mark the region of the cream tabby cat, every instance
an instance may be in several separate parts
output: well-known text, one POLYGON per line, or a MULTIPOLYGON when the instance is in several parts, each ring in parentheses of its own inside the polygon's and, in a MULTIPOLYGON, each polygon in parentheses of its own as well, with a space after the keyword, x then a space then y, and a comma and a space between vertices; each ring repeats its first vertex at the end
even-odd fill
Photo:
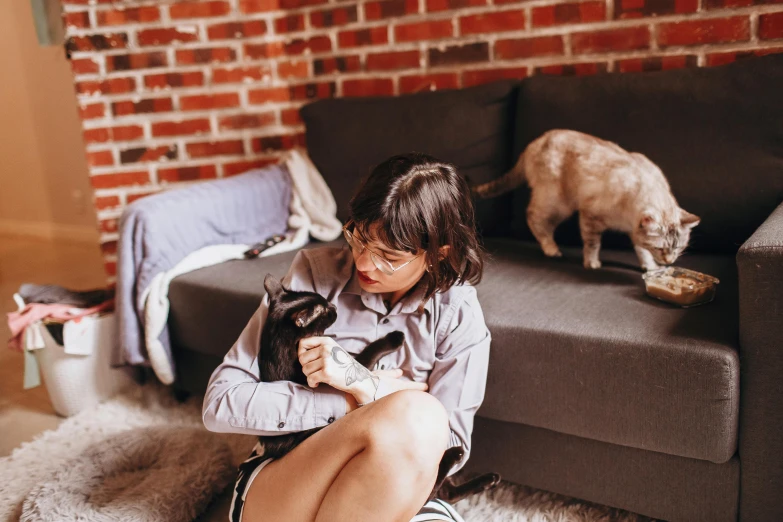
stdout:
POLYGON ((527 182, 531 189, 531 197, 527 212, 527 223, 547 256, 562 256, 554 238, 555 228, 578 209, 583 248, 584 267, 600 269, 599 251, 602 231, 610 229, 629 234, 643 269, 650 270, 673 263, 688 245, 691 229, 699 224, 700 218, 680 208, 662 171, 645 156, 639 153, 630 153, 613 143, 579 132, 568 130, 551 130, 532 142, 521 155, 513 169, 500 178, 471 188, 479 198, 491 198, 507 192, 527 182))

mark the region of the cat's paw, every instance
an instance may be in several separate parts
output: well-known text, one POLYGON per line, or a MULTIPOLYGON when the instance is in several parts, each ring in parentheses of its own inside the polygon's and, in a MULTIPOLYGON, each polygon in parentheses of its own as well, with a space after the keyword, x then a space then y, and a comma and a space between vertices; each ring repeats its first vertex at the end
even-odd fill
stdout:
POLYGON ((599 259, 585 259, 584 262, 584 267, 588 269, 600 269, 602 265, 599 259))
POLYGON ((656 270, 661 267, 654 262, 650 262, 642 265, 643 270, 647 272, 656 270))
POLYGON ((542 249, 545 255, 549 257, 562 257, 562 253, 556 245, 553 245, 549 246, 542 246, 542 249))
POLYGON ((401 331, 394 331, 387 334, 386 338, 389 343, 393 346, 398 348, 402 346, 405 340, 405 334, 401 331))

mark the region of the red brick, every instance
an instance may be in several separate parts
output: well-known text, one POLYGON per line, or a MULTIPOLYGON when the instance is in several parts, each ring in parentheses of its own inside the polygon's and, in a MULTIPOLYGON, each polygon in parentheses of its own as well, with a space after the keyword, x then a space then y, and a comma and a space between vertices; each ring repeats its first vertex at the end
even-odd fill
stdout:
POLYGON ((290 55, 297 55, 305 53, 305 51, 309 49, 311 53, 321 53, 331 51, 331 39, 327 36, 321 35, 308 38, 300 38, 294 39, 285 44, 285 54, 290 55))
POLYGON ((72 12, 64 13, 63 16, 64 23, 66 27, 86 28, 90 27, 90 22, 88 12, 84 11, 79 12, 72 12))
POLYGON ((403 42, 425 40, 433 40, 443 38, 447 38, 453 36, 452 22, 449 20, 441 20, 437 21, 428 21, 399 25, 395 27, 395 42, 403 42))
POLYGON ((266 34, 266 22, 262 20, 255 20, 244 22, 232 22, 212 25, 207 28, 207 33, 210 40, 230 39, 243 38, 266 34))
POLYGON ((336 92, 336 82, 324 82, 320 83, 314 82, 303 84, 290 86, 288 95, 291 100, 305 100, 319 98, 331 98, 335 96, 336 92))
POLYGON ((361 62, 359 56, 355 55, 351 56, 342 56, 322 58, 313 60, 313 69, 315 75, 331 74, 339 72, 356 72, 361 70, 361 62))
POLYGON ((283 125, 297 125, 303 123, 298 109, 281 109, 281 121, 283 125))
POLYGON ((117 240, 104 242, 100 244, 100 249, 103 254, 113 255, 117 253, 117 241, 117 240))
POLYGON ((142 53, 106 56, 106 68, 108 72, 135 69, 139 69, 159 67, 163 67, 167 65, 167 60, 164 52, 149 52, 142 53))
POLYGON ((102 210, 116 207, 121 204, 120 200, 118 196, 107 196, 103 197, 96 197, 94 203, 95 209, 102 210))
POLYGON ((260 80, 267 76, 271 76, 271 71, 268 65, 255 65, 235 68, 227 68, 213 69, 212 74, 212 83, 242 83, 248 80, 260 80))
MULTIPOLYGON (((118 230, 118 221, 115 217, 111 219, 103 220, 99 220, 99 231, 103 233, 116 233, 118 230)), ((114 271, 116 274, 116 263, 112 262, 103 262, 107 272, 114 271)))
POLYGON ((239 0, 239 8, 242 13, 253 13, 271 11, 280 9, 280 0, 239 0))
POLYGON ((220 47, 220 48, 184 49, 177 50, 175 53, 177 64, 181 64, 185 65, 192 64, 205 64, 219 62, 224 63, 236 60, 236 51, 231 48, 220 47))
POLYGON ((230 6, 228 2, 222 1, 192 2, 193 1, 174 4, 169 6, 169 11, 171 19, 196 18, 201 18, 227 15, 230 11, 230 6))
POLYGON ((83 105, 79 105, 79 112, 81 120, 100 118, 104 116, 105 107, 103 103, 93 103, 95 104, 83 105))
POLYGON ((310 76, 308 62, 303 60, 298 61, 279 61, 277 64, 278 77, 282 79, 289 78, 306 78, 310 76))
POLYGON ((204 165, 202 166, 183 167, 160 169, 158 171, 158 181, 170 183, 181 181, 192 181, 202 179, 213 179, 217 177, 217 171, 215 165, 204 165))
POLYGON ((459 22, 461 34, 463 35, 485 33, 495 33, 509 31, 520 30, 525 28, 525 14, 523 10, 510 10, 508 11, 494 12, 460 17, 459 22))
POLYGON ((114 164, 113 153, 109 150, 103 150, 105 151, 87 152, 87 162, 88 166, 92 167, 105 166, 109 166, 114 164))
POLYGON ((586 63, 564 64, 545 66, 535 68, 535 73, 540 74, 567 76, 582 76, 593 75, 601 73, 606 73, 608 70, 608 64, 605 62, 598 62, 596 63, 586 63))
POLYGON ((279 162, 276 158, 263 158, 265 159, 248 160, 236 162, 224 163, 223 166, 224 177, 228 177, 243 173, 256 168, 262 168, 279 162))
POLYGON ((102 81, 84 81, 75 83, 76 92, 80 94, 91 94, 95 93, 110 94, 121 94, 135 91, 136 84, 134 78, 129 77, 125 78, 114 78, 102 81))
POLYGON ((169 45, 175 42, 186 42, 197 41, 199 37, 197 26, 182 26, 177 28, 158 28, 141 30, 137 32, 137 40, 140 46, 169 45))
POLYGON ((338 45, 342 48, 384 44, 388 42, 387 27, 382 26, 373 28, 351 31, 342 31, 338 33, 338 45))
POLYGON ((99 65, 94 60, 87 58, 81 58, 77 59, 71 59, 71 66, 72 70, 75 75, 84 74, 91 74, 99 72, 99 65))
POLYGON ((514 68, 503 68, 468 70, 462 72, 462 81, 463 87, 467 87, 487 83, 504 79, 521 79, 527 76, 527 67, 516 67, 514 68))
POLYGON ((399 88, 400 94, 412 93, 424 91, 451 89, 456 89, 460 86, 457 73, 443 73, 441 74, 415 75, 399 77, 399 88))
POLYGON ((239 97, 237 93, 233 92, 220 93, 200 95, 182 96, 180 100, 180 106, 181 110, 205 110, 223 108, 235 107, 239 105, 239 97))
POLYGON ((649 29, 645 26, 590 32, 576 33, 571 35, 571 43, 573 54, 584 54, 606 52, 625 50, 648 49, 650 44, 650 36, 649 29))
POLYGON ((285 10, 317 5, 324 4, 328 2, 328 0, 279 0, 280 5, 280 9, 285 10))
POLYGON ((154 6, 139 7, 110 10, 103 10, 97 11, 97 23, 102 26, 113 25, 119 25, 154 22, 160 20, 160 13, 158 7, 154 6))
POLYGON ((420 54, 418 50, 411 51, 389 52, 368 54, 366 58, 366 68, 368 71, 383 70, 390 70, 420 68, 420 54))
POLYGON ((129 204, 135 201, 155 194, 161 192, 161 188, 154 188, 154 189, 139 193, 129 194, 126 196, 127 204, 129 204))
POLYGON ((354 80, 347 80, 343 81, 342 92, 344 97, 359 96, 390 96, 394 94, 394 87, 392 79, 358 79, 354 80))
POLYGON ((526 58, 538 56, 563 55, 564 51, 564 46, 561 36, 543 36, 531 38, 504 40, 500 40, 495 43, 494 52, 495 59, 507 59, 526 58))
MULTIPOLYGON (((453 9, 460 9, 470 7, 482 6, 487 5, 487 0, 426 0, 426 10, 429 12, 434 12, 453 9)), ((500 3, 496 1, 495 4, 500 3)))
POLYGON ((274 112, 261 113, 253 114, 244 113, 220 118, 218 125, 220 130, 231 130, 253 128, 258 128, 276 124, 276 116, 274 112))
POLYGON ((148 75, 144 77, 145 87, 153 90, 169 88, 186 87, 200 86, 204 84, 204 74, 200 71, 177 73, 168 73, 152 75, 148 75))
POLYGON ((110 129, 112 138, 115 141, 131 141, 143 138, 144 132, 143 127, 136 125, 128 125, 124 126, 118 126, 110 129))
POLYGON ((585 2, 581 3, 569 3, 536 7, 532 9, 532 23, 533 27, 543 27, 579 23, 597 22, 605 20, 606 8, 604 2, 585 2))
POLYGON ((244 154, 244 145, 242 140, 229 140, 231 141, 208 142, 190 143, 186 144, 186 148, 188 155, 192 158, 223 155, 239 155, 244 154))
POLYGON ((165 121, 152 123, 152 137, 187 135, 193 135, 210 132, 210 119, 203 118, 180 121, 165 121))
POLYGON ((278 87, 274 88, 258 89, 248 91, 248 100, 250 104, 261 104, 271 102, 277 102, 288 101, 290 98, 289 89, 285 87, 278 87))
POLYGON ((357 21, 357 7, 355 5, 320 11, 315 11, 310 13, 310 20, 311 26, 318 28, 333 27, 343 25, 357 21))
POLYGON ((85 36, 72 36, 68 38, 65 44, 66 51, 75 52, 80 51, 84 52, 89 51, 97 51, 118 49, 127 48, 127 33, 114 33, 112 34, 93 34, 85 36))
POLYGON ((272 42, 274 43, 262 44, 245 44, 244 49, 245 57, 250 59, 271 58, 283 55, 285 51, 283 42, 272 42))
POLYGON ((428 51, 428 60, 431 67, 481 62, 489 61, 489 47, 487 42, 479 42, 469 44, 449 46, 442 49, 438 48, 430 48, 428 51))
POLYGON ((279 150, 287 150, 303 144, 302 139, 303 135, 297 134, 292 135, 288 135, 270 136, 258 138, 252 140, 252 145, 254 153, 279 150))
POLYGON ((364 4, 365 16, 365 20, 377 20, 389 18, 394 18, 418 13, 418 0, 382 0, 384 1, 369 2, 364 4))
POLYGON ((687 67, 697 67, 697 56, 693 55, 687 55, 685 56, 673 56, 653 57, 637 58, 621 60, 616 63, 616 69, 620 72, 632 72, 653 71, 675 69, 687 67))
POLYGON ((747 7, 759 2, 752 0, 704 0, 704 7, 708 10, 726 8, 730 8, 747 7))
POLYGON ((697 20, 682 22, 660 24, 657 29, 659 45, 665 47, 672 46, 695 45, 709 43, 724 43, 750 40, 750 24, 748 16, 738 16, 738 17, 719 19, 697 20))
POLYGON ((107 189, 131 186, 136 185, 144 185, 150 183, 150 177, 148 172, 144 171, 129 172, 95 175, 90 177, 92 187, 96 189, 107 189))
POLYGON ((296 14, 275 19, 274 24, 276 33, 280 34, 292 32, 303 31, 305 28, 304 19, 305 21, 304 15, 300 14, 296 14))
POLYGON ((94 129, 85 129, 83 132, 83 140, 85 144, 96 143, 102 143, 110 141, 110 129, 106 128, 96 128, 94 129))
POLYGON ((142 162, 151 162, 164 161, 164 158, 169 160, 177 158, 177 145, 170 146, 142 147, 120 150, 120 161, 122 164, 142 162))
POLYGON ((698 9, 699 0, 617 0, 614 4, 614 17, 617 19, 628 19, 647 18, 665 15, 695 13, 698 9))
POLYGON ((130 100, 122 101, 112 102, 112 111, 115 116, 119 116, 146 113, 153 113, 171 111, 173 107, 171 98, 150 98, 135 102, 130 100))
POLYGON ((759 16, 758 34, 761 39, 770 40, 783 38, 783 13, 772 13, 768 14, 764 14, 759 16))

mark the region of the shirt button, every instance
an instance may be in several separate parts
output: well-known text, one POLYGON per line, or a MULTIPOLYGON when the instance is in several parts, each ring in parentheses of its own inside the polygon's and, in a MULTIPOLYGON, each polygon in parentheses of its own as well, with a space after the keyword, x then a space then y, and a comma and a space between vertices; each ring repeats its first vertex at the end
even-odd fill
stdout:
POLYGON ((389 323, 389 319, 387 318, 386 318, 382 320, 383 324, 387 324, 389 323))
POLYGON ((329 417, 328 422, 328 423, 332 423, 335 419, 335 417, 331 416, 333 417, 329 417))
POLYGON ((282 429, 285 425, 285 422, 281 422, 278 424, 278 428, 282 429))
POLYGON ((385 369, 385 365, 381 365, 380 369, 381 367, 381 369, 385 369))

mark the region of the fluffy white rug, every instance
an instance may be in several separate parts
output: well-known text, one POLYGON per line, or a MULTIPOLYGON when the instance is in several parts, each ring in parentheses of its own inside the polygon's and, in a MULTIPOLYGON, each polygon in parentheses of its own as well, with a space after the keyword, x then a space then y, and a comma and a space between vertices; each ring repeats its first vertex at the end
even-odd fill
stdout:
MULTIPOLYGON (((8 457, 0 458, 0 521, 19 521, 24 499, 35 487, 51 478, 52 470, 66 462, 74 455, 86 450, 106 437, 132 428, 150 426, 186 426, 203 428, 201 417, 201 397, 192 397, 183 404, 178 403, 167 388, 152 382, 142 386, 133 386, 127 391, 91 409, 64 420, 57 429, 42 433, 32 441, 21 445, 8 457)), ((454 506, 467 522, 503 521, 508 522, 643 522, 651 519, 630 513, 518 485, 503 482, 495 490, 460 501, 454 506)), ((235 467, 246 458, 255 442, 253 436, 226 434, 218 435, 230 446, 235 467)), ((226 521, 231 488, 227 487, 198 519, 203 522, 226 521)))

